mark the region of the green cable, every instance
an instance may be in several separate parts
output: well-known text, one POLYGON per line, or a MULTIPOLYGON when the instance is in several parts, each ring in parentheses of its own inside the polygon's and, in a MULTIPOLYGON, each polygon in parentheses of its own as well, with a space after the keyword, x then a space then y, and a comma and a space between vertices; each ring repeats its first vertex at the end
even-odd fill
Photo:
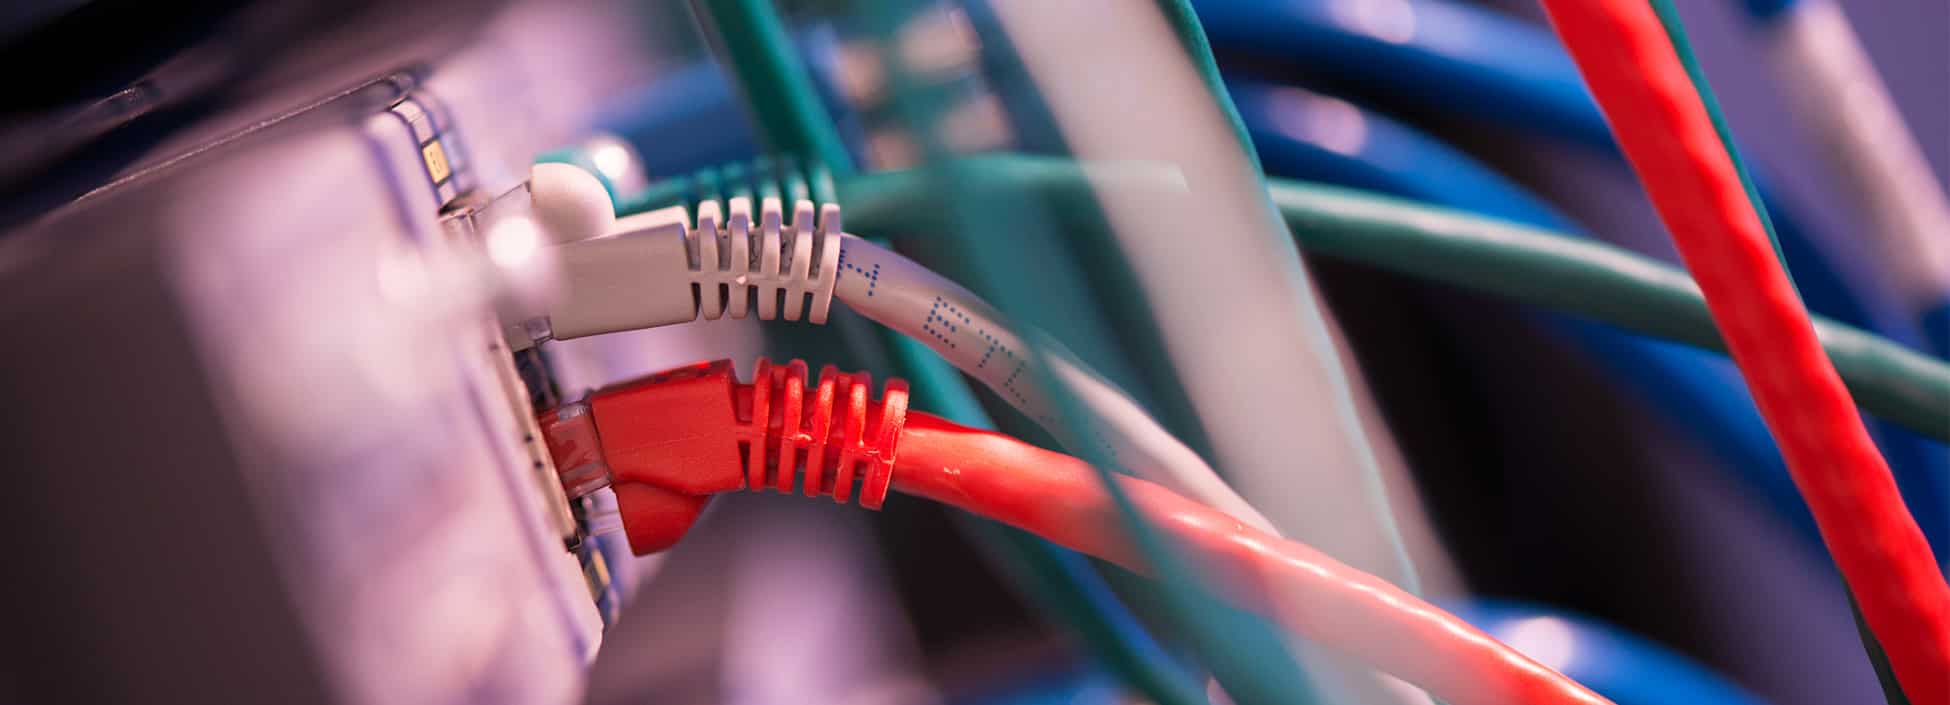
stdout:
POLYGON ((704 0, 709 22, 714 26, 769 146, 777 151, 804 155, 843 174, 852 172, 852 156, 827 114, 808 71, 804 67, 771 0, 704 0))
MULTIPOLYGON (((871 3, 870 28, 877 41, 892 109, 907 127, 926 161, 946 168, 926 171, 931 200, 919 207, 945 210, 951 243, 979 243, 983 246, 965 248, 979 280, 995 281, 995 275, 1018 271, 1022 263, 1012 258, 1021 249, 1008 243, 1025 241, 1051 225, 1052 218, 1031 218, 1003 195, 1010 193, 981 178, 964 178, 937 128, 947 104, 947 87, 921 84, 908 71, 898 47, 905 25, 925 9, 910 0, 881 0, 871 3)), ((1086 444, 1082 454, 1100 474, 1100 479, 1120 507, 1120 513, 1173 608, 1166 615, 1187 634, 1200 659, 1243 703, 1311 703, 1313 688, 1290 655, 1277 630, 1256 617, 1221 610, 1171 546, 1167 546, 1148 521, 1131 506, 1113 477, 1114 460, 1093 444, 1086 444)), ((1047 312, 1040 287, 997 287, 994 304, 1029 321, 1041 320, 1047 312)), ((1078 410, 1076 400, 1043 378, 1036 382, 1053 391, 1059 415, 1075 431, 1087 431, 1094 419, 1078 410)), ((1039 378, 1048 377, 1047 367, 1037 366, 1033 373, 1039 378)))
POLYGON ((1740 178, 1749 202, 1756 213, 1785 272, 1787 263, 1767 209, 1735 144, 1719 104, 1688 39, 1681 18, 1671 0, 1649 0, 1710 119, 1726 153, 1740 178))
POLYGON ((1252 141, 1250 133, 1230 96, 1203 28, 1188 0, 1156 0, 1156 6, 1165 18, 1208 91, 1230 127, 1235 139, 1246 155, 1255 173, 1259 174, 1262 185, 1265 180, 1262 164, 1252 141))
MULTIPOLYGON (((1696 285, 1683 271, 1605 244, 1509 223, 1350 191, 1291 182, 1275 182, 1273 197, 1307 249, 1404 273, 1495 293, 1556 310, 1594 318, 1633 331, 1723 353, 1727 350, 1696 285)), ((1861 330, 1817 316, 1814 324, 1824 347, 1858 404, 1872 413, 1939 440, 1950 440, 1950 366, 1861 330)))
MULTIPOLYGON (((1551 310, 1580 315, 1642 334, 1719 352, 1726 350, 1695 283, 1683 271, 1610 245, 1502 221, 1344 189, 1274 179, 1270 193, 1301 247, 1308 251, 1506 297, 1551 310)), ((1823 345, 1858 404, 1866 411, 1939 441, 1950 441, 1950 365, 1861 330, 1817 315, 1814 320, 1823 345)), ((1041 198, 1062 214, 1069 204, 1095 204, 1094 183, 1109 188, 1177 188, 1169 172, 1139 165, 1085 166, 1068 159, 1009 155, 964 159, 967 174, 1041 198)), ((866 174, 839 181, 838 190, 851 231, 911 235, 944 232, 953 225, 946 214, 928 206, 934 199, 918 170, 866 174)), ((650 189, 668 200, 632 199, 639 212, 682 203, 681 190, 662 183, 650 189)), ((1082 221, 1066 223, 1072 227, 1096 227, 1082 221)))
MULTIPOLYGON (((1554 232, 1360 192, 1275 179, 1269 192, 1302 248, 1311 252, 1512 298, 1525 303, 1598 320, 1635 332, 1719 352, 1726 350, 1696 285, 1685 272, 1604 243, 1578 239, 1554 232)), ((1931 438, 1950 442, 1950 364, 1915 352, 1867 332, 1817 316, 1815 327, 1830 357, 1858 404, 1865 410, 1931 438)), ((963 172, 998 186, 1022 190, 1053 204, 1094 203, 1096 188, 1180 189, 1169 171, 1140 165, 1085 166, 1068 159, 1009 155, 964 159, 963 172)), ((949 224, 941 213, 926 212, 932 198, 921 173, 913 170, 861 175, 839 183, 850 230, 915 235, 943 231, 949 224)), ((1086 228, 1088 221, 1067 224, 1086 228)))
MULTIPOLYGON (((838 203, 834 176, 854 173, 852 156, 818 100, 811 78, 800 62, 770 0, 714 0, 708 4, 736 74, 753 104, 761 129, 775 149, 810 157, 803 172, 791 156, 782 157, 774 169, 769 161, 756 163, 752 175, 760 182, 756 194, 838 203), (779 186, 773 187, 771 174, 780 174, 779 186)), ((1050 614, 1067 623, 1119 677, 1161 705, 1200 705, 1204 695, 1179 672, 1139 645, 1149 641, 1143 634, 1127 634, 1119 619, 1110 612, 1090 590, 1097 576, 1080 566, 1082 559, 1042 540, 992 524, 975 534, 978 540, 1023 569, 1017 572, 1050 614)), ((920 402, 944 417, 984 429, 993 426, 960 374, 919 342, 882 328, 881 341, 914 384, 910 393, 920 402)), ((619 205, 619 212, 629 213, 717 198, 718 173, 708 170, 691 179, 667 180, 619 205)), ((733 195, 751 195, 740 177, 730 190, 733 195)), ((742 173, 727 171, 728 179, 742 173)))
MULTIPOLYGON (((1412 594, 1420 594, 1420 580, 1388 498, 1385 483, 1353 398, 1353 386, 1326 329, 1324 305, 1310 301, 1307 305, 1320 313, 1300 324, 1309 329, 1308 338, 1317 343, 1313 352, 1333 381, 1336 412, 1348 421, 1348 435, 1360 465, 1366 503, 1378 519, 1378 527, 1393 554, 1402 587, 1412 594)), ((1165 17, 1215 104, 1226 120, 1240 149, 1247 158, 1256 184, 1263 188, 1268 185, 1261 162, 1244 121, 1226 88, 1208 39, 1189 0, 1157 0, 1156 5, 1165 17)), ((1291 241, 1292 232, 1278 232, 1281 241, 1291 241)), ((1259 199, 1270 212, 1274 208, 1271 200, 1259 199)), ((1283 223, 1275 217, 1273 226, 1284 230, 1283 223)), ((1302 281, 1307 279, 1305 268, 1299 270, 1302 281)))
POLYGON ((1879 640, 1868 627, 1852 590, 1844 585, 1844 592, 1851 610, 1851 614, 1857 629, 1857 633, 1883 691, 1887 705, 1912 705, 1896 677, 1892 666, 1888 663, 1887 655, 1879 640))

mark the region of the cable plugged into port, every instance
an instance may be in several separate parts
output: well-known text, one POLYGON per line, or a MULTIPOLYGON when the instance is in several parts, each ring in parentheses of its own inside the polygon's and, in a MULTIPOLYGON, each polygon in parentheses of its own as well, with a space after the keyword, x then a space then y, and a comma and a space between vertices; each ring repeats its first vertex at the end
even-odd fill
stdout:
POLYGON ((891 381, 875 405, 869 376, 825 367, 809 389, 807 364, 796 360, 781 366, 760 360, 752 384, 738 383, 729 360, 686 366, 596 392, 589 400, 544 412, 539 421, 566 491, 572 498, 611 485, 618 494, 623 528, 639 554, 663 550, 682 537, 712 494, 739 490, 793 492, 796 486, 808 496, 828 496, 841 503, 855 499, 866 508, 879 509, 889 491, 895 448, 906 419, 907 389, 904 381, 891 381))
POLYGON ((563 339, 728 317, 742 320, 755 310, 759 320, 805 320, 817 324, 827 320, 838 272, 842 224, 839 207, 796 201, 788 221, 781 199, 763 198, 755 210, 750 198, 734 198, 722 206, 713 200, 698 205, 695 222, 681 213, 657 211, 615 219, 609 195, 592 175, 565 164, 540 164, 530 174, 535 214, 553 244, 553 258, 562 268, 562 289, 546 313, 548 336, 563 339))
POLYGON ((571 491, 602 486, 605 475, 618 496, 623 527, 637 553, 658 552, 679 542, 713 494, 743 490, 800 491, 879 508, 889 489, 953 506, 1039 535, 1050 541, 1145 573, 1153 570, 1122 527, 1120 494, 1176 544, 1221 596, 1423 687, 1455 705, 1602 705, 1608 701, 1383 579, 1355 570, 1304 544, 1282 539, 1149 481, 1101 474, 1083 461, 992 432, 971 429, 907 408, 907 387, 896 379, 874 403, 868 375, 825 369, 811 388, 805 363, 759 364, 752 384, 738 382, 728 361, 686 366, 597 392, 585 403, 543 413, 540 422, 552 455, 571 491))

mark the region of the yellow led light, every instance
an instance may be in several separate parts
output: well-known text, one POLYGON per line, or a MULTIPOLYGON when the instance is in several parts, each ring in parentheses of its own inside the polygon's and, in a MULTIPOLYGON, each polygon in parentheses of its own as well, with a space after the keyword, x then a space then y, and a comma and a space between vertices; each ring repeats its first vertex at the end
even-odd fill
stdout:
POLYGON ((445 182, 451 174, 451 168, 441 142, 436 140, 425 144, 422 149, 422 155, 429 175, 435 184, 445 182))

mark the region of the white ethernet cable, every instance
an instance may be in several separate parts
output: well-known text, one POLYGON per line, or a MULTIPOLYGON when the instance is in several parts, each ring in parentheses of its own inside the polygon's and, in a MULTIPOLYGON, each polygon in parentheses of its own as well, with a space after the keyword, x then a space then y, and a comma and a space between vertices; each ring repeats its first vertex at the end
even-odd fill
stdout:
POLYGON ((1335 347, 1323 308, 1291 236, 1264 194, 1265 184, 1171 23, 1158 11, 1101 12, 1096 4, 1014 0, 992 3, 993 11, 1072 156, 1082 162, 1167 164, 1184 179, 1180 197, 1158 198, 1153 190, 1101 188, 1097 175, 1086 172, 1111 234, 1106 249, 1125 263, 1139 301, 1159 334, 1160 351, 1183 388, 1185 402, 1204 432, 1215 464, 1226 469, 1236 488, 1261 503, 1286 532, 1360 569, 1418 593, 1419 579, 1405 546, 1370 436, 1386 430, 1365 428, 1348 378, 1356 373, 1335 347))
POLYGON ((1831 0, 1808 0, 1794 4, 1768 23, 1767 31, 1778 79, 1795 109, 1793 113, 1837 173, 1851 201, 1872 225, 1870 234, 1881 250, 1878 258, 1892 275, 1901 293, 1918 308, 1941 305, 1950 294, 1950 202, 1927 162, 1841 8, 1831 0))
POLYGON ((1276 536, 1280 533, 1197 454, 1159 424, 1126 393, 1093 371, 1048 335, 1033 330, 1017 332, 994 308, 966 289, 908 259, 868 241, 847 234, 841 238, 840 273, 834 295, 859 314, 922 342, 956 367, 976 379, 1074 450, 1086 441, 1066 436, 1054 405, 1037 384, 1037 363, 1048 365, 1048 377, 1090 413, 1100 448, 1121 466, 1276 536))
POLYGON ((1015 329, 991 306, 966 289, 904 257, 865 240, 841 233, 840 208, 828 203, 816 212, 811 201, 798 201, 789 223, 777 198, 765 198, 754 222, 749 199, 731 198, 724 218, 716 201, 700 204, 695 228, 682 216, 661 210, 618 219, 608 215, 609 195, 593 177, 571 165, 537 164, 531 182, 535 216, 549 236, 562 269, 563 292, 547 310, 548 338, 565 339, 725 317, 744 319, 755 307, 759 318, 825 322, 834 296, 867 318, 919 340, 1075 449, 1084 440, 1066 437, 1051 400, 1036 383, 1039 365, 1092 415, 1101 448, 1131 472, 1229 514, 1255 527, 1278 535, 1272 524, 1220 478, 1210 465, 1160 425, 1132 399, 1045 334, 1015 329))

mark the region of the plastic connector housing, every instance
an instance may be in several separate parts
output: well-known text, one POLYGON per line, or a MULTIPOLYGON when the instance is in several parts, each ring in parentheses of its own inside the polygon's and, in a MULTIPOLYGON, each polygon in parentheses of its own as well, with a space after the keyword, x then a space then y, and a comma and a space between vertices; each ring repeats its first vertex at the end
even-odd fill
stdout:
POLYGON ((562 296, 549 310, 550 331, 557 340, 689 322, 698 318, 698 306, 689 265, 689 253, 686 244, 688 229, 681 218, 673 219, 667 213, 651 212, 617 220, 612 234, 557 246, 558 261, 564 272, 562 296))
POLYGON ((680 540, 713 494, 740 490, 792 492, 796 485, 807 496, 821 495, 878 509, 890 488, 897 446, 907 413, 907 385, 898 379, 889 382, 878 404, 874 403, 869 375, 841 372, 831 366, 823 367, 816 384, 809 388, 806 363, 796 360, 779 366, 760 359, 751 385, 738 382, 729 360, 689 365, 598 391, 583 405, 568 405, 543 414, 540 426, 566 485, 590 486, 592 468, 604 468, 622 509, 621 520, 633 550, 642 555, 663 550, 680 540))
POLYGON ((816 210, 812 201, 795 202, 789 223, 779 198, 765 198, 755 214, 750 199, 734 197, 723 210, 715 200, 700 203, 694 228, 683 208, 665 209, 607 221, 591 213, 611 207, 607 195, 598 188, 560 174, 560 164, 556 169, 535 171, 535 208, 555 244, 553 254, 562 269, 562 292, 548 311, 549 329, 553 338, 564 339, 683 323, 698 319, 745 318, 754 308, 759 318, 826 322, 837 278, 842 224, 839 208, 830 204, 816 210), (578 237, 576 229, 590 229, 578 237))

